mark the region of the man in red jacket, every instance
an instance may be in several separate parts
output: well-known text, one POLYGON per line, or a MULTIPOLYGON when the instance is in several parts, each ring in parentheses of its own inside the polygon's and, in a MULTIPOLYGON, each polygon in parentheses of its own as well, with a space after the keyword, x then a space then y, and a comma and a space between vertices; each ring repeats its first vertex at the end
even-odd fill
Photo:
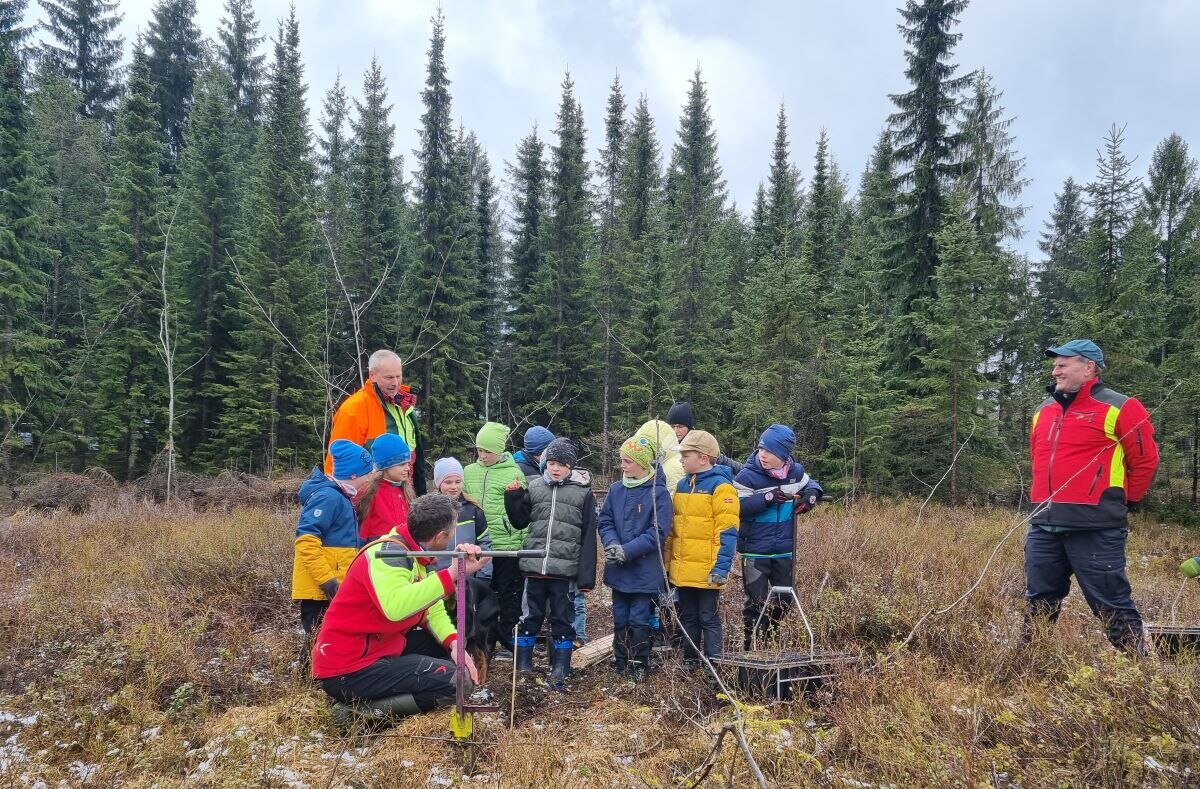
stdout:
MULTIPOLYGON (((439 493, 418 498, 410 512, 407 526, 399 525, 388 535, 364 548, 352 561, 326 615, 312 650, 312 674, 335 701, 335 721, 346 726, 358 715, 369 719, 392 718, 428 711, 455 698, 456 667, 451 655, 466 648, 441 601, 454 592, 458 570, 457 563, 437 572, 434 557, 389 557, 379 551, 388 541, 410 550, 438 551, 447 549, 457 522, 458 507, 452 498, 439 493)), ((478 555, 480 546, 463 544, 456 547, 468 554, 464 569, 470 575, 491 561, 478 555)), ((469 653, 463 653, 463 663, 468 675, 468 694, 479 677, 469 653)))
POLYGON ((1050 396, 1035 410, 1030 436, 1032 463, 1031 501, 1033 512, 1025 549, 1027 640, 1032 638, 1034 619, 1056 620, 1070 587, 1070 577, 1073 573, 1092 612, 1104 622, 1111 644, 1136 655, 1144 653, 1141 617, 1133 600, 1126 570, 1127 512, 1140 504, 1152 481, 1159 460, 1149 415, 1139 400, 1111 391, 1098 377, 1105 364, 1102 350, 1091 340, 1077 339, 1045 351, 1054 361, 1050 396))

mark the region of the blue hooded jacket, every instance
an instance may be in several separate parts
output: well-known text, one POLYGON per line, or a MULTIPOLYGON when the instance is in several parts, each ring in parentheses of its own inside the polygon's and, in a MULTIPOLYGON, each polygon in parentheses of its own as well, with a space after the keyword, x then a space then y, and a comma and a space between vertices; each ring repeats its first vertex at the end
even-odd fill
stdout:
POLYGON ((756 451, 748 459, 744 467, 736 476, 734 483, 739 493, 741 521, 738 536, 738 550, 746 558, 772 557, 779 558, 791 556, 794 549, 794 528, 795 506, 791 499, 781 503, 768 502, 765 497, 766 491, 785 485, 800 483, 802 495, 822 495, 824 491, 820 483, 809 478, 800 462, 789 457, 791 466, 785 479, 773 478, 761 465, 756 451))
POLYGON ((619 481, 610 486, 598 517, 598 529, 602 545, 620 544, 626 554, 624 564, 606 563, 604 569, 604 583, 614 590, 626 593, 658 593, 666 587, 661 550, 665 547, 673 519, 672 499, 662 469, 656 467, 654 478, 636 487, 629 488, 619 481))

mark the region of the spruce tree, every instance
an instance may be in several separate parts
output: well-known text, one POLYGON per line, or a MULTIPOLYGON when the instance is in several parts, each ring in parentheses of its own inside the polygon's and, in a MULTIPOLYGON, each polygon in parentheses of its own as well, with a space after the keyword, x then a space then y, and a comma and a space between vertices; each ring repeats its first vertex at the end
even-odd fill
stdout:
POLYGON ((1200 229, 1200 181, 1197 177, 1197 161, 1190 156, 1187 144, 1178 134, 1172 134, 1157 145, 1153 155, 1144 194, 1147 217, 1157 234, 1160 278, 1164 296, 1168 302, 1167 322, 1159 349, 1159 363, 1165 361, 1176 340, 1182 336, 1195 312, 1195 305, 1190 303, 1189 294, 1178 285, 1188 282, 1195 271, 1197 262, 1188 248, 1200 229))
POLYGON ((421 117, 414 200, 416 254, 408 278, 406 308, 410 363, 406 367, 406 383, 414 384, 421 393, 424 434, 431 437, 431 451, 455 451, 470 444, 476 428, 477 370, 460 363, 477 352, 477 327, 473 325, 472 312, 478 285, 471 265, 474 249, 467 235, 473 231, 470 215, 468 159, 456 152, 455 132, 451 122, 451 100, 445 58, 444 19, 440 13, 434 17, 422 102, 425 110, 421 117))
POLYGON ((172 270, 180 272, 180 288, 186 299, 183 312, 184 333, 180 345, 179 369, 187 371, 182 428, 182 446, 185 456, 219 467, 221 459, 208 452, 224 403, 219 393, 228 387, 234 344, 230 329, 235 323, 240 290, 235 280, 231 258, 236 249, 235 239, 238 210, 236 149, 233 144, 237 123, 230 80, 223 68, 214 66, 202 73, 196 87, 195 103, 187 131, 178 185, 178 206, 170 251, 172 270))
POLYGON ((227 466, 272 470, 277 466, 294 466, 318 460, 335 396, 318 365, 323 285, 317 278, 317 231, 311 206, 314 182, 297 19, 294 10, 280 23, 268 85, 263 127, 258 142, 237 242, 235 277, 240 290, 234 341, 228 373, 229 385, 217 389, 224 402, 214 456, 227 466))
POLYGON ((997 430, 982 402, 985 389, 991 385, 981 372, 988 353, 988 343, 999 327, 997 303, 1004 289, 1004 267, 995 254, 985 249, 967 214, 964 194, 956 191, 947 205, 943 225, 935 238, 940 265, 935 276, 933 303, 919 306, 918 314, 929 319, 927 324, 918 327, 930 341, 930 349, 921 354, 920 399, 910 403, 904 433, 897 436, 911 476, 932 485, 949 468, 945 492, 953 503, 961 500, 961 490, 977 490, 996 475, 997 430), (969 448, 953 460, 961 444, 969 439, 969 448))
POLYGON ((738 308, 734 310, 733 345, 739 349, 740 363, 735 367, 738 386, 737 423, 740 434, 756 437, 766 426, 776 422, 792 425, 798 430, 798 452, 806 455, 815 449, 806 400, 814 390, 811 366, 814 317, 807 304, 808 294, 802 283, 812 281, 806 262, 802 257, 802 231, 798 173, 790 158, 786 114, 781 106, 778 114, 766 191, 765 218, 761 229, 764 239, 756 245, 760 255, 745 280, 738 308))
POLYGON ((673 287, 678 296, 674 318, 677 327, 680 352, 678 384, 675 388, 675 398, 690 401, 695 405, 719 401, 718 385, 728 373, 724 357, 729 345, 720 342, 719 329, 729 304, 730 262, 718 255, 711 239, 725 217, 726 189, 718 157, 716 133, 713 127, 706 87, 698 68, 694 73, 682 111, 678 132, 667 173, 664 217, 670 246, 668 252, 675 273, 673 287))
POLYGON ((534 285, 537 273, 542 268, 544 256, 543 233, 547 193, 547 175, 543 144, 535 127, 518 144, 514 162, 507 167, 512 207, 508 256, 509 266, 510 308, 508 322, 511 328, 507 344, 505 379, 508 389, 506 399, 513 414, 523 415, 536 400, 534 389, 537 381, 536 371, 518 366, 517 362, 527 347, 531 347, 539 331, 535 315, 537 306, 534 285))
POLYGON ((163 193, 160 173, 165 152, 146 56, 139 45, 135 51, 127 95, 116 117, 117 132, 104 223, 100 230, 101 254, 94 298, 101 335, 90 362, 96 385, 90 408, 95 418, 99 458, 125 480, 147 469, 166 436, 166 380, 158 350, 161 261, 165 224, 160 210, 163 193))
POLYGON ((846 256, 830 285, 831 321, 827 328, 831 356, 840 360, 832 369, 832 397, 828 411, 829 439, 821 468, 840 470, 840 484, 852 496, 861 491, 882 492, 889 484, 898 467, 897 459, 889 454, 899 396, 899 381, 891 364, 886 329, 896 308, 882 285, 903 252, 904 230, 890 134, 881 133, 861 182, 846 256))
POLYGON ((588 265, 593 243, 592 208, 582 110, 574 94, 574 84, 569 74, 564 77, 556 127, 557 144, 551 146, 546 224, 544 228, 545 254, 532 286, 537 299, 533 321, 540 329, 531 347, 522 349, 523 358, 518 362, 524 378, 539 378, 535 391, 540 407, 534 411, 540 424, 557 412, 556 425, 563 434, 582 437, 599 427, 596 405, 594 342, 590 330, 596 321, 590 305, 583 273, 588 265))
POLYGON ((1008 202, 1017 199, 1030 180, 1022 176, 1025 160, 1013 151, 1013 139, 1009 131, 1014 119, 1004 117, 1005 110, 1000 103, 1004 93, 995 88, 991 75, 980 69, 975 75, 970 93, 964 103, 962 129, 965 139, 965 155, 964 170, 961 180, 965 194, 966 207, 974 226, 982 241, 996 249, 1002 240, 1019 238, 1021 234, 1020 222, 1026 213, 1026 207, 1008 202))
POLYGON ((488 419, 503 413, 502 406, 506 404, 499 372, 504 363, 502 356, 507 287, 503 264, 504 250, 499 221, 499 199, 486 149, 471 134, 474 153, 472 169, 476 279, 479 289, 476 299, 476 322, 479 326, 481 363, 487 365, 483 406, 488 419))
POLYGON ((258 51, 265 37, 258 33, 258 24, 251 0, 225 0, 225 15, 222 19, 218 33, 219 40, 218 55, 228 72, 231 80, 232 99, 239 115, 251 124, 258 122, 261 109, 262 81, 266 55, 258 51))
POLYGON ((901 368, 914 373, 919 366, 919 352, 929 347, 929 339, 919 333, 920 316, 908 317, 919 299, 928 305, 938 264, 935 240, 945 206, 945 182, 961 176, 960 152, 966 137, 951 129, 959 110, 958 95, 973 75, 954 76, 958 66, 950 61, 953 49, 962 35, 949 32, 967 5, 968 0, 907 0, 899 29, 908 47, 905 54, 908 65, 905 74, 913 86, 909 92, 889 96, 898 110, 889 117, 895 143, 894 160, 907 168, 900 176, 908 188, 902 197, 906 223, 905 264, 890 284, 898 298, 903 319, 894 324, 893 349, 901 368))
POLYGON ((175 172, 183 149, 184 133, 191 107, 194 87, 202 54, 202 45, 200 33, 194 22, 196 11, 195 0, 160 0, 155 7, 146 40, 151 80, 154 87, 154 99, 158 107, 160 122, 167 139, 169 156, 166 162, 169 172, 175 172))
POLYGON ((669 405, 672 385, 678 377, 676 331, 671 321, 676 299, 670 262, 667 257, 663 225, 663 195, 661 149, 644 93, 635 106, 624 148, 616 210, 620 245, 612 288, 622 312, 613 325, 614 340, 619 340, 616 351, 621 367, 616 378, 619 386, 613 424, 630 426, 651 416, 662 416, 669 405))
POLYGON ((29 135, 30 120, 24 89, 23 60, 20 49, 25 32, 18 27, 26 2, 17 0, 0 15, 0 317, 0 478, 10 478, 12 450, 22 444, 17 434, 26 426, 29 409, 52 381, 49 354, 56 344, 49 338, 40 309, 46 289, 46 275, 37 267, 35 249, 42 232, 38 183, 34 176, 29 135))
MULTIPOLYGON (((810 194, 803 223, 802 254, 815 282, 822 283, 831 281, 836 269, 839 244, 840 223, 843 217, 843 204, 844 189, 834 167, 828 149, 828 136, 823 128, 818 139, 810 194)), ((813 305, 823 317, 828 317, 828 307, 818 304, 813 305)))
POLYGON ((324 333, 321 356, 334 386, 343 391, 353 391, 362 384, 365 375, 354 339, 346 294, 340 283, 344 280, 345 266, 352 265, 355 245, 354 233, 355 225, 351 201, 351 141, 347 134, 349 121, 350 101, 339 72, 324 98, 322 115, 319 121, 321 132, 317 139, 319 174, 318 192, 321 241, 318 245, 325 285, 324 333))
POLYGON ((120 73, 123 39, 113 34, 124 16, 116 12, 119 3, 114 0, 38 0, 47 16, 46 28, 56 43, 44 42, 44 53, 70 80, 81 96, 80 111, 87 117, 110 118, 114 103, 121 93, 120 73))
POLYGON ((391 106, 388 102, 387 87, 378 60, 373 58, 363 77, 363 100, 355 102, 357 118, 352 120, 353 138, 350 159, 350 182, 351 208, 354 218, 354 253, 351 259, 341 261, 340 266, 352 304, 357 362, 365 371, 366 357, 376 348, 390 347, 399 313, 392 294, 399 279, 400 203, 395 176, 393 149, 394 126, 389 121, 391 106))
POLYGON ((621 186, 621 169, 626 141, 626 103, 619 76, 614 76, 609 93, 604 124, 604 146, 601 150, 597 175, 600 181, 597 196, 598 221, 596 250, 589 273, 589 286, 595 295, 594 306, 596 310, 597 326, 600 332, 601 433, 606 441, 601 461, 603 474, 608 474, 613 453, 607 443, 613 406, 616 396, 618 373, 621 363, 621 352, 614 336, 618 325, 625 321, 626 306, 618 279, 618 256, 622 253, 623 241, 617 215, 619 194, 621 186))
POLYGON ((1134 220, 1141 195, 1140 179, 1131 174, 1133 162, 1123 153, 1124 127, 1119 128, 1114 124, 1106 134, 1104 152, 1097 151, 1097 178, 1086 187, 1088 204, 1092 211, 1088 240, 1090 261, 1098 278, 1094 284, 1098 290, 1093 295, 1111 296, 1111 289, 1121 263, 1121 240, 1134 220))
POLYGON ((37 176, 46 199, 42 216, 45 243, 39 265, 49 278, 42 318, 54 338, 74 345, 80 341, 86 316, 81 312, 90 301, 86 294, 96 256, 95 241, 103 209, 108 172, 104 130, 100 122, 79 115, 80 95, 53 64, 44 60, 34 77, 31 98, 30 139, 37 176))
POLYGON ((1042 342, 1046 348, 1058 341, 1064 330, 1065 317, 1072 304, 1078 303, 1081 299, 1082 280, 1087 268, 1085 244, 1088 220, 1082 187, 1069 177, 1056 197, 1050 218, 1046 223, 1038 245, 1045 258, 1036 274, 1038 301, 1041 306, 1039 324, 1044 327, 1042 342))
POLYGON ((787 119, 785 108, 781 103, 778 112, 766 190, 765 238, 763 247, 769 255, 779 258, 784 255, 798 252, 801 240, 802 196, 799 170, 791 163, 787 119))

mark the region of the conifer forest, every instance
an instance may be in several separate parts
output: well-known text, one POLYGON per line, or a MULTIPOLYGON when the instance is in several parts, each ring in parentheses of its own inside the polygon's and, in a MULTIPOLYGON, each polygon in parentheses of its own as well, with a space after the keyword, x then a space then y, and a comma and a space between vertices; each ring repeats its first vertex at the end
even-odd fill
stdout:
POLYGON ((797 453, 835 494, 928 494, 958 503, 1019 502, 1028 484, 1028 425, 1049 380, 1044 349, 1073 337, 1089 337, 1106 351, 1105 380, 1150 408, 1163 457, 1149 505, 1188 518, 1200 509, 1200 185, 1189 141, 1165 127, 1151 158, 1128 153, 1123 120, 1063 144, 1097 149, 1093 168, 1063 180, 1048 216, 1030 216, 1021 194, 1041 164, 1022 155, 1002 83, 955 53, 968 0, 906 0, 895 19, 907 69, 862 173, 841 169, 835 139, 792 140, 787 104, 762 108, 762 124, 775 127, 753 204, 738 205, 729 192, 703 61, 695 69, 673 128, 657 126, 643 88, 623 82, 617 61, 603 112, 586 114, 565 63, 559 100, 512 150, 489 149, 454 103, 453 6, 429 19, 423 84, 400 84, 377 56, 363 74, 343 74, 324 95, 311 95, 306 74, 302 18, 261 19, 251 0, 226 0, 218 28, 201 30, 194 0, 158 0, 133 41, 118 35, 123 9, 114 0, 4 0, 0 22, 0 474, 102 467, 119 480, 134 480, 165 460, 197 473, 239 470, 262 474, 310 468, 323 456, 333 411, 363 380, 371 351, 394 349, 416 394, 430 457, 467 454, 482 421, 549 426, 583 446, 583 464, 611 475, 616 446, 640 424, 685 399, 730 455, 745 457, 762 428, 779 421, 796 428, 797 453), (394 96, 420 93, 420 117, 396 117, 394 96), (396 127, 419 130, 415 150, 399 149, 396 127), (1037 238, 1033 255, 1018 249, 1022 232, 1037 238))

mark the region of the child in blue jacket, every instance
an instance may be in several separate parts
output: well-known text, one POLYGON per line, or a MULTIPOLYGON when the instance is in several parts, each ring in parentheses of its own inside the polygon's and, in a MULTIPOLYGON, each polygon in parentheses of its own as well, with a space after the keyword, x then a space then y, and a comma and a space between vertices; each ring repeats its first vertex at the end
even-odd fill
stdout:
POLYGON ((662 554, 673 519, 671 496, 662 470, 656 466, 654 449, 647 437, 635 437, 627 440, 620 449, 621 480, 610 486, 598 519, 598 529, 605 555, 604 583, 611 588, 614 631, 614 668, 619 674, 637 682, 643 681, 648 668, 651 648, 650 618, 652 602, 666 587, 662 554))
POLYGON ((756 451, 733 479, 739 496, 741 520, 738 535, 738 550, 742 557, 745 600, 743 612, 744 622, 744 648, 750 651, 755 634, 755 623, 759 621, 758 640, 775 635, 786 612, 784 600, 773 598, 769 609, 763 610, 771 586, 793 586, 794 520, 796 515, 813 508, 823 494, 822 485, 808 476, 800 462, 792 457, 796 441, 795 433, 785 425, 773 424, 762 433, 756 451))

